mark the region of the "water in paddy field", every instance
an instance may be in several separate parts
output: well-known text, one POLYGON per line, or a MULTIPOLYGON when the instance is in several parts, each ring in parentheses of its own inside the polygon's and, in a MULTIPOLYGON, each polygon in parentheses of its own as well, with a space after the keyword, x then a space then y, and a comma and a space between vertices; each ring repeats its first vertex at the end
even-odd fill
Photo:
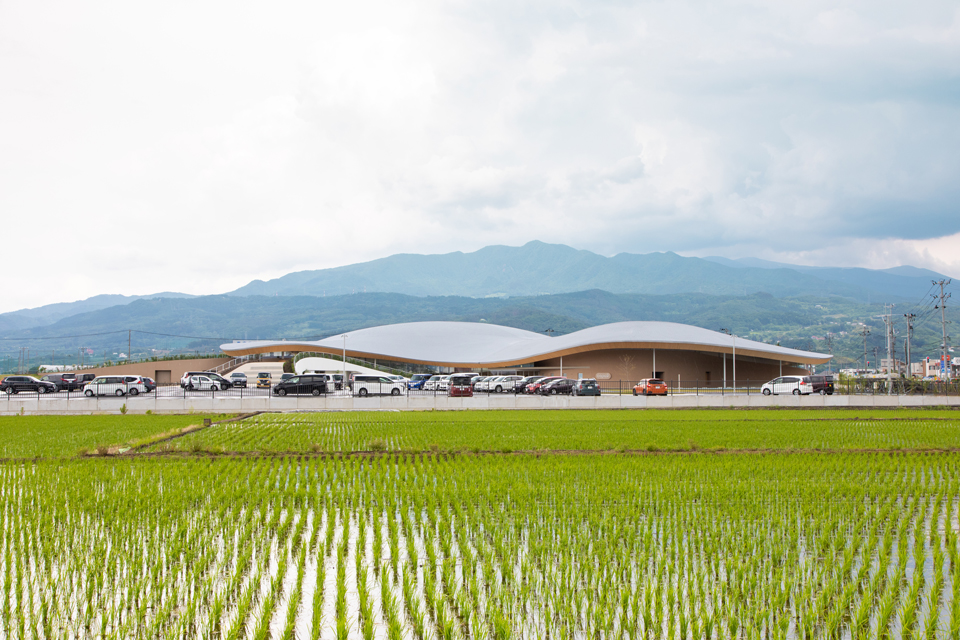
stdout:
POLYGON ((62 462, 0 466, 3 528, 0 532, 0 637, 268 637, 333 638, 346 626, 346 638, 398 637, 517 638, 676 637, 758 637, 854 637, 851 628, 859 612, 864 612, 866 637, 879 637, 881 621, 891 638, 905 637, 902 620, 913 615, 913 637, 948 638, 955 620, 960 455, 937 456, 847 456, 630 458, 611 456, 474 458, 430 456, 327 460, 294 457, 239 460, 155 460, 62 462))

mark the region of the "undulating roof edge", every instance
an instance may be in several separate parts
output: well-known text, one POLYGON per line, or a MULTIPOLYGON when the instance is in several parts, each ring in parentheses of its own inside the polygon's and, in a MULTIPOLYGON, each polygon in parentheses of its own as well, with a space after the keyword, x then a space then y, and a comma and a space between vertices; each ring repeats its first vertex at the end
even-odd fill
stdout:
POLYGON ((349 332, 345 341, 341 334, 316 341, 244 341, 221 345, 223 352, 235 356, 272 352, 311 351, 340 354, 345 344, 347 356, 374 357, 386 360, 445 366, 476 365, 509 366, 598 349, 649 348, 710 351, 743 355, 804 364, 822 364, 830 360, 832 355, 771 345, 689 325, 668 322, 646 321, 619 322, 592 327, 569 334, 553 337, 520 329, 485 323, 435 321, 386 325, 349 332))

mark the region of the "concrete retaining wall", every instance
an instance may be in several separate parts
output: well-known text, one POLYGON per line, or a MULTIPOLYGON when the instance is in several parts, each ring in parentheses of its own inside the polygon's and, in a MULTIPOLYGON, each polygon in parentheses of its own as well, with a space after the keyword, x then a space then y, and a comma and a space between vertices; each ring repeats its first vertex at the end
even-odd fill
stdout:
POLYGON ((758 407, 817 408, 854 408, 960 406, 960 396, 872 396, 868 395, 800 396, 725 395, 719 396, 678 395, 663 397, 647 397, 627 395, 606 395, 597 397, 541 396, 516 396, 505 394, 464 398, 449 398, 445 396, 356 397, 340 396, 318 397, 189 397, 185 398, 144 396, 123 398, 112 397, 63 399, 43 397, 0 399, 0 415, 14 415, 23 412, 30 415, 73 415, 118 414, 125 403, 129 414, 142 414, 149 410, 156 414, 212 413, 242 413, 256 411, 349 411, 374 410, 571 409, 758 407))

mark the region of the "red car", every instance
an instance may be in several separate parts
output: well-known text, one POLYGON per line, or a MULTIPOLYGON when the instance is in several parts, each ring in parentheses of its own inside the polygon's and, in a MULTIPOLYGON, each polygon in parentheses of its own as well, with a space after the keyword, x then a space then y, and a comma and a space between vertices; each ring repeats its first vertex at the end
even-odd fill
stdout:
POLYGON ((526 393, 531 394, 537 394, 541 387, 552 382, 556 380, 561 380, 565 378, 561 376, 554 376, 552 377, 548 377, 542 378, 528 385, 527 386, 526 393))
POLYGON ((668 393, 668 387, 662 379, 651 378, 642 380, 633 388, 633 396, 642 395, 648 396, 651 395, 662 395, 666 396, 668 393))

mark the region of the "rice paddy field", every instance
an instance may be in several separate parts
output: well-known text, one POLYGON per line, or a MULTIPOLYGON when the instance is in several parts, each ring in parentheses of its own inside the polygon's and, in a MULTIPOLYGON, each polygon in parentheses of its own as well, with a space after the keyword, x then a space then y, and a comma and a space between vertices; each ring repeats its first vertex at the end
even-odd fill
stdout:
POLYGON ((582 450, 809 449, 893 449, 960 448, 960 410, 708 410, 696 409, 656 411, 572 411, 348 412, 264 414, 236 422, 224 423, 154 447, 154 451, 283 452, 306 451, 339 452, 375 450, 399 451, 456 450, 499 451, 582 450))
POLYGON ((93 416, 28 416, 0 416, 0 458, 14 458, 39 456, 48 457, 73 456, 82 451, 95 451, 98 447, 130 445, 154 437, 160 433, 176 431, 192 425, 201 425, 204 418, 218 421, 229 416, 205 415, 115 415, 93 416))
MULTIPOLYGON (((957 412, 722 411, 707 412, 487 412, 444 414, 268 414, 203 429, 148 446, 114 456, 50 455, 0 462, 0 638, 49 638, 548 639, 890 639, 960 637, 960 452, 953 451, 960 431, 957 412), (630 424, 644 446, 630 447, 630 424)), ((86 427, 101 439, 95 416, 86 427)), ((169 433, 169 425, 156 423, 154 434, 169 433)), ((83 436, 85 422, 71 425, 83 436)))

